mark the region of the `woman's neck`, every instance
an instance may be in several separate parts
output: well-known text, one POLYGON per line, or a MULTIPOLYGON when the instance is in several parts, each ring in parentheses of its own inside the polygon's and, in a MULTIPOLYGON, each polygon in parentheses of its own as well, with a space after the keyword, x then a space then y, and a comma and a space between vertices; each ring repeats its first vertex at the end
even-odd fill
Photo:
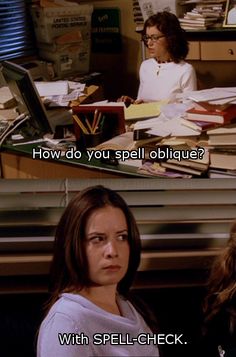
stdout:
POLYGON ((86 287, 79 292, 80 295, 86 298, 99 307, 108 312, 117 315, 121 315, 116 299, 117 294, 116 291, 116 286, 98 286, 96 287, 86 287))
POLYGON ((165 63, 172 62, 172 59, 168 56, 165 56, 156 58, 154 59, 158 62, 157 63, 161 64, 159 63, 165 63))

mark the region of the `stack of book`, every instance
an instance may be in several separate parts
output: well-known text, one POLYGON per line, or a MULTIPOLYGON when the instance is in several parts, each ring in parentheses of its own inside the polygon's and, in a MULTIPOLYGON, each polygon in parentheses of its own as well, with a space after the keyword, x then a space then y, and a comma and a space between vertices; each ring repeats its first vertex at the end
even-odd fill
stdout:
MULTIPOLYGON (((218 1, 204 1, 198 2, 192 11, 187 11, 184 16, 184 17, 179 19, 182 28, 187 30, 192 29, 196 30, 201 29, 208 29, 206 28, 221 26, 223 21, 223 15, 224 11, 223 11, 225 0, 220 0, 218 1)), ((182 4, 186 4, 186 2, 182 4)))
POLYGON ((209 139, 210 164, 209 177, 230 177, 228 178, 236 177, 236 124, 231 124, 231 125, 209 130, 207 132, 209 139))
MULTIPOLYGON (((209 167, 209 153, 207 147, 202 146, 202 142, 196 139, 197 138, 192 139, 181 137, 178 138, 174 137, 163 139, 158 143, 151 149, 158 153, 157 158, 151 161, 150 158, 145 161, 140 169, 141 172, 147 171, 147 173, 151 174, 158 176, 179 177, 187 178, 205 176, 207 175, 207 171, 209 167), (190 152, 198 154, 197 155, 196 159, 187 158, 190 152), (172 156, 173 153, 174 159, 172 156)), ((146 152, 147 154, 147 147, 146 152)))
POLYGON ((138 170, 139 173, 143 173, 147 175, 157 176, 158 177, 177 178, 192 178, 192 175, 190 174, 183 173, 172 170, 170 170, 161 166, 161 164, 152 161, 146 160, 138 170))
POLYGON ((236 88, 220 88, 198 91, 193 91, 188 95, 188 99, 192 99, 192 106, 188 109, 186 111, 181 121, 183 125, 190 127, 197 131, 202 132, 218 126, 223 126, 229 124, 235 120, 236 116, 236 88))
POLYGON ((208 141, 204 135, 201 135, 197 137, 172 137, 164 139, 160 142, 159 147, 170 148, 175 152, 182 154, 177 155, 177 158, 169 158, 160 162, 161 167, 165 168, 174 172, 179 173, 187 174, 196 177, 205 175, 207 171, 209 166, 209 162, 208 141), (186 158, 190 152, 194 152, 198 153, 197 158, 186 158))
POLYGON ((185 115, 185 119, 196 124, 202 130, 208 126, 221 125, 229 124, 230 122, 236 118, 236 104, 232 104, 227 107, 228 108, 222 109, 207 109, 203 107, 200 109, 199 104, 198 107, 194 106, 194 107, 187 110, 185 115))

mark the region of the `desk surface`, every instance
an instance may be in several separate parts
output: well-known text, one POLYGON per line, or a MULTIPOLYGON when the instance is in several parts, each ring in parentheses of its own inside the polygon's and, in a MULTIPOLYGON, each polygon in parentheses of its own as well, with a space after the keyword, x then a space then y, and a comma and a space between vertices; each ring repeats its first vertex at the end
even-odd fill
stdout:
POLYGON ((83 153, 81 158, 79 160, 62 157, 58 160, 32 159, 32 152, 33 148, 38 148, 38 144, 29 144, 27 145, 21 145, 15 146, 5 145, 1 154, 2 169, 3 173, 2 174, 3 178, 42 178, 46 179, 57 178, 110 178, 133 177, 151 177, 146 175, 138 173, 136 167, 120 164, 116 166, 104 164, 99 160, 92 158, 90 162, 88 162, 88 158, 86 153, 83 153))

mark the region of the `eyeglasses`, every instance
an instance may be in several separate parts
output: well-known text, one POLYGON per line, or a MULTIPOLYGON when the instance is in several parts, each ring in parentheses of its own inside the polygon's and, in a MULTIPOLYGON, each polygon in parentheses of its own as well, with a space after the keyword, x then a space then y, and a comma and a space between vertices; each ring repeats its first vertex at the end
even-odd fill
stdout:
POLYGON ((146 35, 143 35, 142 37, 142 41, 145 43, 147 43, 149 39, 154 43, 155 43, 161 38, 165 37, 165 35, 158 35, 154 34, 150 36, 146 35))

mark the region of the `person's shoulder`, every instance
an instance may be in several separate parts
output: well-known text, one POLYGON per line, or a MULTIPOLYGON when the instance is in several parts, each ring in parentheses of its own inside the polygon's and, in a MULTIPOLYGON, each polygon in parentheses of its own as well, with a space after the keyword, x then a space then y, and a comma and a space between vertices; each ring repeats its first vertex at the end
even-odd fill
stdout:
POLYGON ((80 316, 83 312, 83 310, 79 295, 69 294, 71 293, 65 293, 67 294, 62 294, 60 298, 56 301, 49 311, 48 316, 48 318, 52 317, 57 315, 62 317, 62 318, 67 316, 69 318, 74 319, 75 316, 77 319, 79 314, 80 316))
POLYGON ((154 58, 147 58, 149 59, 144 59, 146 60, 142 61, 140 68, 144 68, 149 67, 156 64, 156 62, 154 58))
POLYGON ((187 69, 192 69, 193 68, 192 64, 189 63, 185 60, 181 60, 179 63, 179 65, 187 69))
POLYGON ((83 317, 84 313, 83 308, 80 308, 80 304, 73 298, 73 294, 62 294, 62 296, 53 304, 48 313, 44 319, 41 325, 41 330, 50 330, 53 325, 53 329, 59 329, 63 326, 69 326, 73 329, 83 317))
POLYGON ((183 60, 178 63, 179 67, 180 68, 181 68, 183 72, 195 73, 195 70, 193 66, 191 66, 193 65, 189 63, 184 60, 183 60))

